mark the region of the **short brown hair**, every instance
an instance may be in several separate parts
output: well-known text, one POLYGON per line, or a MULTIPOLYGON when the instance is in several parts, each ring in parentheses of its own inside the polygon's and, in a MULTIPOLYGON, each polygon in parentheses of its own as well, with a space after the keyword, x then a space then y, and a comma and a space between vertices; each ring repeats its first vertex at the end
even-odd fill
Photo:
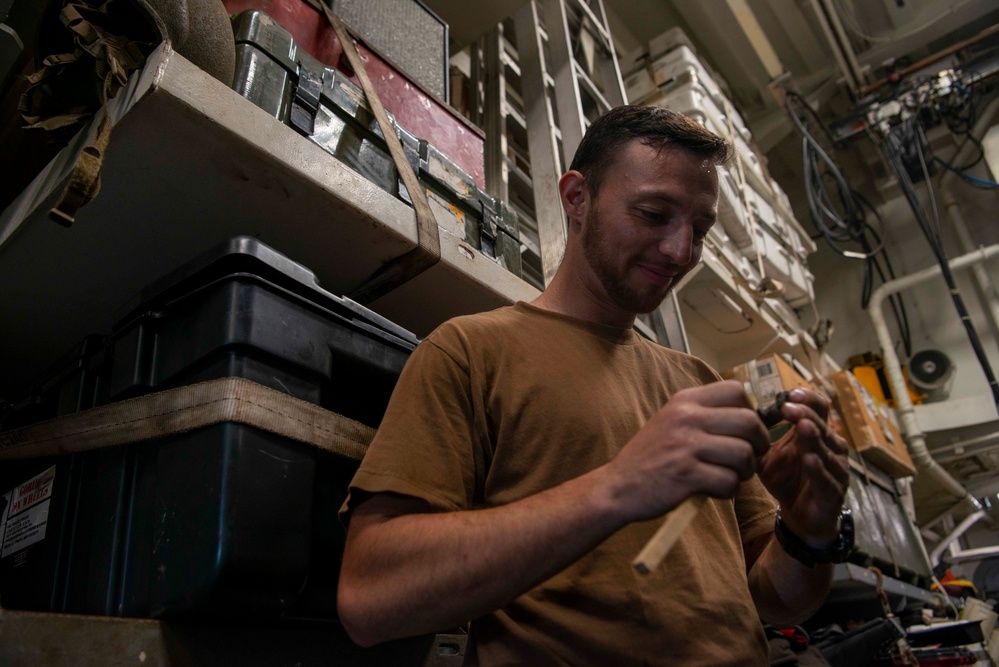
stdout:
POLYGON ((722 138, 709 131, 691 119, 673 110, 659 107, 626 105, 614 108, 592 123, 585 134, 576 151, 570 169, 578 171, 586 178, 587 188, 592 195, 596 194, 608 167, 613 163, 618 152, 631 141, 637 139, 648 145, 662 149, 668 146, 679 146, 717 164, 722 164, 731 159, 732 153, 731 145, 722 138))

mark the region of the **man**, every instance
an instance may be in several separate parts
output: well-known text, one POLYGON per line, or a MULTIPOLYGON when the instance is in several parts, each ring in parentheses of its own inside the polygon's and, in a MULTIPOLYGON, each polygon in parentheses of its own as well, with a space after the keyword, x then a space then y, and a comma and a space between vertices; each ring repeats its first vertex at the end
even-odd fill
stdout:
POLYGON ((826 426, 826 403, 814 392, 795 391, 781 413, 795 428, 773 447, 741 384, 722 381, 704 362, 646 341, 631 329, 637 314, 652 311, 699 259, 703 240, 715 220, 718 194, 716 167, 728 155, 728 144, 677 113, 650 107, 621 107, 594 121, 559 187, 568 222, 567 249, 550 286, 535 301, 446 322, 418 347, 399 382, 380 429, 354 481, 344 512, 350 527, 337 599, 342 621, 352 638, 362 645, 449 628, 471 621, 469 662, 484 665, 766 665, 766 642, 758 617, 783 626, 807 616, 820 604, 831 578, 831 565, 805 566, 773 540, 775 507, 764 486, 781 505, 782 522, 809 548, 820 550, 835 544, 848 472, 845 443, 826 426), (648 575, 637 574, 629 564, 671 510, 692 495, 712 496, 659 569, 648 575))

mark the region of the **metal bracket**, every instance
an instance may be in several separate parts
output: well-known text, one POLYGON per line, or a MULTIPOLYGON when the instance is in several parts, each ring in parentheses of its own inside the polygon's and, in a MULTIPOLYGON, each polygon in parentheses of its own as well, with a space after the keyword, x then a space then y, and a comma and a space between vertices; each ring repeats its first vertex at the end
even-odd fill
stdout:
POLYGON ((480 249, 484 254, 493 259, 497 258, 497 250, 496 245, 498 230, 498 214, 489 206, 483 201, 481 203, 482 213, 480 227, 480 249))
POLYGON ((311 136, 314 132, 315 126, 315 119, 318 112, 320 99, 322 93, 324 72, 314 72, 300 60, 298 66, 299 75, 290 111, 290 121, 292 126, 307 136, 311 136))

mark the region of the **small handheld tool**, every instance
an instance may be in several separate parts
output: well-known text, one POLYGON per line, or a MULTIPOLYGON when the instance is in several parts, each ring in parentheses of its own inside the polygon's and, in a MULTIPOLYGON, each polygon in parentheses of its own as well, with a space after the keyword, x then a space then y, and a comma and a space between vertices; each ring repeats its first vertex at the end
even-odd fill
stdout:
MULTIPOLYGON (((633 562, 633 566, 640 574, 647 574, 659 567, 662 562, 682 534, 697 515, 707 499, 706 494, 697 494, 685 500, 668 514, 662 525, 643 548, 633 562)), ((774 396, 773 401, 757 407, 757 414, 764 425, 771 433, 771 442, 775 438, 774 427, 783 420, 781 413, 782 406, 789 400, 789 392, 781 391, 774 396)), ((782 431, 777 436, 783 435, 782 431)))
POLYGON ((785 391, 780 391, 774 397, 773 402, 758 407, 757 412, 766 429, 771 429, 783 420, 781 410, 784 404, 789 401, 789 392, 785 391))

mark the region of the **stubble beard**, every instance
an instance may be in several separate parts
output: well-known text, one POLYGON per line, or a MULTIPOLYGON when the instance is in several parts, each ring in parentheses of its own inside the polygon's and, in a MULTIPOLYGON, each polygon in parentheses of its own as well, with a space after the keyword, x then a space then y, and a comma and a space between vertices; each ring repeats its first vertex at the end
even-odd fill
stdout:
POLYGON ((658 290, 654 289, 642 292, 626 284, 624 276, 619 276, 614 267, 614 253, 607 245, 603 228, 592 207, 587 213, 581 239, 584 254, 588 262, 607 294, 620 309, 637 314, 647 314, 657 309, 664 300, 673 290, 680 276, 675 277, 667 288, 658 290))

